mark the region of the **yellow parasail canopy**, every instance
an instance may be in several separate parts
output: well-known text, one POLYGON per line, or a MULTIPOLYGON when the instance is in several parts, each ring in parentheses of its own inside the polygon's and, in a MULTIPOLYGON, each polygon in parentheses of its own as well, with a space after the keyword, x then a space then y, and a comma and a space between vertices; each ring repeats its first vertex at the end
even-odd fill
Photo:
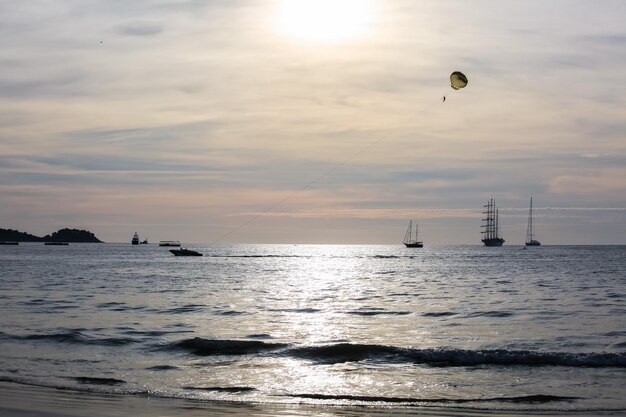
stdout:
POLYGON ((462 73, 458 71, 454 71, 450 76, 451 87, 456 90, 463 88, 468 84, 468 80, 466 76, 462 73))

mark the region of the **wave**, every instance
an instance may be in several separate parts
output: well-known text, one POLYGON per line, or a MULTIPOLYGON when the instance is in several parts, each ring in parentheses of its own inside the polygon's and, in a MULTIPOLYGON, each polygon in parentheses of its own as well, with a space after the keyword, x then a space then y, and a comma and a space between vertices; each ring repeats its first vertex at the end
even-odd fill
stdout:
POLYGON ((443 311, 441 312, 428 312, 421 314, 424 317, 444 317, 451 316, 459 314, 458 313, 450 311, 443 311))
POLYGON ((498 366, 554 366, 603 368, 607 367, 626 368, 626 353, 601 353, 543 352, 519 350, 493 349, 470 350, 450 348, 430 348, 422 349, 370 344, 337 343, 325 345, 298 346, 282 343, 271 343, 258 340, 219 340, 196 337, 166 345, 164 349, 175 350, 181 349, 200 356, 225 355, 238 356, 242 355, 265 354, 296 358, 322 364, 335 364, 349 362, 369 361, 382 363, 405 364, 416 364, 437 367, 467 367, 491 365, 498 366))
MULTIPOLYGON (((264 403, 284 404, 282 400, 276 401, 280 397, 304 400, 323 401, 327 404, 345 406, 348 401, 362 406, 375 407, 371 409, 386 414, 396 411, 403 415, 408 409, 388 409, 392 407, 429 407, 429 415, 439 407, 463 407, 457 410, 469 410, 472 415, 484 412, 490 415, 502 410, 504 415, 522 415, 518 412, 511 413, 510 407, 498 407, 498 403, 512 403, 518 405, 532 405, 533 415, 547 412, 551 415, 556 411, 552 408, 542 408, 542 404, 569 402, 587 399, 583 397, 555 395, 549 394, 536 394, 513 396, 488 397, 452 398, 441 397, 437 398, 401 397, 378 395, 306 393, 272 392, 264 403)), ((138 396, 150 398, 201 400, 206 403, 225 402, 224 397, 216 398, 198 397, 192 393, 198 391, 231 395, 226 401, 233 404, 258 404, 257 401, 247 401, 244 396, 250 393, 264 392, 252 386, 183 386, 179 389, 171 390, 149 390, 128 386, 124 381, 106 378, 87 378, 93 381, 71 385, 61 384, 50 381, 45 382, 19 377, 9 377, 0 375, 0 381, 29 386, 49 388, 66 391, 105 394, 138 396)), ((616 413, 623 412, 624 408, 581 408, 577 406, 574 411, 584 411, 586 415, 594 412, 605 413, 616 413)), ((416 413, 421 415, 425 411, 418 408, 416 413)), ((531 410, 523 407, 520 412, 531 410)), ((446 408, 448 416, 451 408, 446 408)), ((459 415, 464 413, 459 411, 459 415)))
POLYGON ((238 387, 237 386, 231 387, 200 387, 186 386, 182 388, 187 390, 208 391, 217 392, 238 393, 256 391, 256 388, 244 386, 238 387))
POLYGON ((155 310, 156 314, 180 314, 196 312, 204 311, 207 308, 203 305, 190 304, 182 306, 166 309, 155 310))
POLYGON ((323 363, 336 363, 367 360, 382 362, 424 364, 432 366, 449 367, 493 365, 506 366, 555 366, 578 367, 626 367, 626 353, 584 353, 519 351, 499 349, 495 350, 470 350, 446 348, 432 348, 426 349, 404 348, 392 346, 355 344, 346 343, 330 345, 294 348, 290 351, 292 355, 323 363))
POLYGON ((257 334, 251 334, 245 337, 252 339, 272 339, 272 336, 269 334, 264 333, 261 333, 257 334))
POLYGON ((147 330, 123 329, 119 328, 120 331, 125 334, 136 336, 156 337, 160 337, 172 334, 191 333, 195 332, 192 330, 176 330, 172 331, 154 330, 147 330))
POLYGON ((155 371, 164 371, 177 370, 181 370, 181 368, 175 366, 169 365, 158 365, 146 368, 145 367, 146 370, 155 371))
POLYGON ((122 306, 126 306, 126 304, 121 302, 107 302, 105 303, 100 303, 95 305, 96 308, 118 308, 122 306))
POLYGON ((392 270, 388 271, 383 271, 373 273, 376 275, 393 275, 398 273, 398 271, 392 270))
POLYGON ((253 313, 248 312, 232 310, 219 310, 214 312, 214 314, 224 316, 237 316, 250 315, 253 313))
POLYGON ((352 315, 367 316, 390 315, 400 316, 405 315, 409 315, 412 313, 409 311, 396 311, 376 310, 352 310, 344 312, 347 314, 352 315))
POLYGON ((247 355, 275 351, 279 349, 284 348, 289 345, 278 343, 271 343, 255 340, 228 340, 206 339, 197 337, 192 339, 187 339, 167 345, 166 349, 170 350, 181 349, 185 350, 200 356, 225 355, 247 355))
POLYGON ((491 311, 480 311, 471 313, 466 315, 465 317, 471 318, 482 317, 488 317, 501 318, 513 316, 515 313, 508 311, 489 310, 491 311))
POLYGON ((313 256, 295 255, 263 255, 259 254, 241 255, 221 255, 215 254, 213 255, 208 255, 208 257, 217 258, 310 258, 313 256))
POLYGON ((70 377, 74 380, 81 384, 100 385, 114 385, 125 384, 126 381, 118 379, 112 378, 108 378, 86 377, 70 377))
POLYGON ((288 350, 288 355, 317 362, 330 364, 348 362, 354 362, 366 360, 374 358, 385 359, 390 359, 397 354, 400 348, 380 345, 357 344, 345 343, 338 343, 329 345, 315 346, 295 347, 288 350))
POLYGON ((313 308, 285 308, 283 309, 271 309, 268 311, 275 312, 280 312, 299 313, 315 313, 323 311, 321 309, 313 308))
POLYGON ((72 330, 72 331, 53 333, 21 335, 9 335, 3 332, 2 336, 6 338, 17 340, 45 341, 49 341, 72 344, 92 345, 113 346, 122 346, 140 342, 137 340, 132 338, 116 337, 100 338, 87 335, 77 330, 72 330))
POLYGON ((321 400, 371 402, 412 404, 427 403, 454 403, 458 404, 462 403, 485 402, 500 402, 523 403, 532 404, 554 402, 571 401, 580 399, 580 397, 550 395, 542 394, 521 396, 507 397, 471 398, 462 399, 442 398, 424 398, 402 397, 377 396, 355 395, 339 395, 317 394, 289 394, 288 397, 321 400))

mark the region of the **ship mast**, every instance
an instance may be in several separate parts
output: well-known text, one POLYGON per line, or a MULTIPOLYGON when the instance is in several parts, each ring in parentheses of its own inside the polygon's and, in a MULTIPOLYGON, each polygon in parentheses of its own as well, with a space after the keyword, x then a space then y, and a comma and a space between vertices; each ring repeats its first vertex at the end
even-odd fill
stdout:
POLYGON ((491 239, 497 236, 497 217, 496 213, 494 209, 495 205, 495 201, 492 197, 485 206, 486 211, 482 213, 487 215, 483 220, 485 223, 482 227, 485 229, 481 232, 485 235, 485 239, 491 239))
POLYGON ((487 215, 482 219, 484 223, 481 227, 484 229, 481 233, 484 235, 484 239, 495 239, 499 238, 499 221, 498 210, 495 206, 495 201, 492 197, 485 206, 486 210, 482 213, 487 215))
POLYGON ((502 246, 505 240, 500 237, 499 211, 495 204, 495 198, 490 198, 484 207, 487 211, 483 211, 484 216, 482 225, 481 225, 483 237, 482 242, 487 246, 502 246))
MULTIPOLYGON (((499 236, 499 223, 498 210, 496 207, 495 212, 495 236, 493 237, 498 238, 499 236)), ((494 205, 495 207, 495 203, 494 201, 494 205)))
POLYGON ((411 242, 412 224, 412 220, 410 220, 409 225, 409 226, 406 233, 405 234, 404 243, 409 243, 411 242))
POLYGON ((529 217, 528 221, 527 234, 526 242, 531 242, 533 239, 534 241, 533 230, 532 207, 532 198, 531 196, 530 202, 529 217))
POLYGON ((530 234, 531 240, 534 240, 533 221, 533 211, 532 202, 532 198, 531 196, 530 205, 530 234))

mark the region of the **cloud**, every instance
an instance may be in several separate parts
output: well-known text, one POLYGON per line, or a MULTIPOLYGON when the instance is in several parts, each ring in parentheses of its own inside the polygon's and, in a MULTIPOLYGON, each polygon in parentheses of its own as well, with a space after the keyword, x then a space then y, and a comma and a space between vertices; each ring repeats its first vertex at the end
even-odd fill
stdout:
POLYGON ((586 154, 582 154, 581 157, 586 158, 596 159, 601 158, 606 158, 611 156, 613 154, 611 153, 590 153, 586 154))
POLYGON ((626 168, 613 168, 601 170, 592 171, 583 175, 564 175, 555 177, 550 183, 550 191, 555 193, 576 195, 580 194, 599 195, 603 195, 619 193, 623 195, 626 193, 626 168))
POLYGON ((164 28, 161 24, 149 22, 136 22, 117 26, 117 32, 120 34, 130 36, 137 36, 141 37, 158 35, 163 32, 164 28))
POLYGON ((0 96, 7 98, 17 98, 21 99, 38 97, 65 96, 79 94, 81 90, 80 86, 81 82, 85 80, 85 75, 78 71, 70 71, 56 75, 47 75, 40 78, 24 76, 18 72, 13 75, 0 81, 0 96))
POLYGON ((603 46, 619 48, 623 48, 626 44, 626 32, 615 32, 610 34, 596 35, 592 35, 578 38, 579 41, 592 43, 596 46, 603 46))
MULTIPOLYGON (((372 37, 351 43, 322 46, 285 37, 272 27, 274 2, 259 1, 61 0, 54 2, 0 3, 0 188, 9 199, 0 206, 0 219, 13 225, 75 218, 108 226, 136 222, 172 224, 178 220, 167 212, 185 213, 190 223, 231 225, 249 215, 261 214, 286 236, 306 229, 317 234, 325 221, 348 228, 361 221, 378 229, 409 216, 432 220, 454 244, 457 234, 474 243, 476 215, 486 198, 496 197, 504 212, 522 224, 529 195, 546 207, 619 207, 625 204, 625 100, 618 79, 626 64, 623 22, 626 18, 621 2, 572 2, 564 15, 562 3, 503 1, 495 8, 492 1, 478 0, 458 14, 460 2, 381 2, 372 37), (447 77, 459 68, 471 78, 467 89, 451 92, 447 77), (265 212, 292 193, 295 197, 265 212)), ((607 214, 597 211, 584 214, 605 219, 607 214)), ((568 215, 565 211, 552 212, 552 219, 568 215)))
POLYGON ((450 218, 476 218, 480 217, 481 209, 449 209, 445 208, 411 209, 375 209, 341 208, 333 209, 321 208, 323 209, 305 210, 280 210, 264 212, 249 212, 238 214, 244 216, 288 217, 295 218, 344 219, 395 219, 418 218, 422 220, 450 218))

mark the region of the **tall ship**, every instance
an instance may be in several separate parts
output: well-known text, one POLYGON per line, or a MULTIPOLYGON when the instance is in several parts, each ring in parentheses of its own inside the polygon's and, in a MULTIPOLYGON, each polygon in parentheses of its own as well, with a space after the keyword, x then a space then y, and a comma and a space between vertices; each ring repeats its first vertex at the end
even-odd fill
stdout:
POLYGON ((412 228, 412 220, 411 220, 408 227, 403 241, 404 245, 408 248, 423 248, 423 242, 418 240, 418 224, 416 223, 415 231, 415 235, 413 235, 412 228))
POLYGON ((135 232, 131 241, 131 244, 134 245, 139 245, 139 235, 135 232))
POLYGON ((541 244, 539 241, 534 238, 533 221, 533 209, 532 196, 530 200, 530 205, 527 230, 525 245, 528 246, 540 246, 541 244))
POLYGON ((498 210, 495 204, 495 199, 491 198, 484 207, 487 210, 482 213, 486 216, 482 219, 483 223, 481 227, 482 241, 485 246, 490 247, 502 246, 505 241, 500 234, 498 215, 498 210))

